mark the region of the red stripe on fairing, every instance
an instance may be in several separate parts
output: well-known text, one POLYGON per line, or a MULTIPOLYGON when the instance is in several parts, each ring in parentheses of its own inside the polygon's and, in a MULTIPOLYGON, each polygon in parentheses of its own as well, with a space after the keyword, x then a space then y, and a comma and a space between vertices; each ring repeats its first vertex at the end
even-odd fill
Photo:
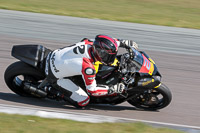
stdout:
POLYGON ((104 35, 100 35, 99 37, 101 38, 105 38, 112 42, 115 46, 116 48, 116 52, 118 50, 118 46, 116 41, 112 38, 104 35))
POLYGON ((151 65, 150 61, 142 54, 143 57, 143 64, 141 68, 140 71, 139 71, 140 73, 149 73, 151 65), (147 68, 149 66, 149 70, 147 68), (145 61, 145 60, 147 60, 145 61), (150 65, 150 66, 149 65, 150 65))
POLYGON ((79 106, 85 106, 89 103, 90 99, 89 95, 86 100, 85 98, 85 100, 78 103, 79 106))

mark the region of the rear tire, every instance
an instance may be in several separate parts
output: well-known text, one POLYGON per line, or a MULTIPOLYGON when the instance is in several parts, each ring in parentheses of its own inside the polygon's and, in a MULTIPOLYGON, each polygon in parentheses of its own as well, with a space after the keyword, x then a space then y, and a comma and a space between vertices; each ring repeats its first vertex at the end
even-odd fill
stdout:
POLYGON ((24 92, 23 85, 23 81, 29 79, 29 82, 33 82, 36 83, 40 80, 43 80, 45 78, 44 74, 35 68, 23 62, 19 61, 9 65, 4 74, 4 79, 6 83, 6 84, 12 91, 21 96, 30 97, 36 97, 30 94, 25 91, 24 92))
POLYGON ((144 100, 139 96, 144 95, 148 95, 150 94, 143 92, 145 93, 143 93, 137 97, 133 99, 129 100, 128 99, 128 103, 129 103, 137 108, 143 109, 146 110, 158 110, 163 108, 167 106, 171 103, 172 97, 172 96, 171 92, 167 86, 162 83, 158 88, 152 89, 156 92, 152 92, 152 95, 156 97, 155 99, 159 102, 157 102, 149 104, 145 103, 145 100, 144 100), (160 97, 162 98, 159 98, 158 96, 161 95, 160 97))

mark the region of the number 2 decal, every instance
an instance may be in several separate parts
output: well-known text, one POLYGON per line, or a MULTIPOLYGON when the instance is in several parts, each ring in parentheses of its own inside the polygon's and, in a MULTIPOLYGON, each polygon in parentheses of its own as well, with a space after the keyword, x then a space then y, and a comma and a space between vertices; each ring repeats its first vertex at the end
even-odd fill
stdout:
POLYGON ((144 66, 146 66, 147 70, 150 70, 151 64, 150 62, 146 57, 145 60, 144 66))
POLYGON ((80 54, 84 54, 85 52, 85 45, 81 45, 76 47, 73 49, 73 52, 76 54, 78 54, 78 50, 80 54))
POLYGON ((142 54, 143 58, 143 64, 139 72, 144 73, 149 73, 147 74, 152 75, 154 70, 154 66, 152 62, 151 62, 143 55, 142 54))

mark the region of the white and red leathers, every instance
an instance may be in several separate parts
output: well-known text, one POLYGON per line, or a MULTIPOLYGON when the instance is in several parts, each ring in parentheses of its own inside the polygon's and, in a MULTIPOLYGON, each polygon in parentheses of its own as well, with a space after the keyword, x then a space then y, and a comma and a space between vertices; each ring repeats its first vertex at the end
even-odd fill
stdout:
MULTIPOLYGON (((109 87, 105 85, 97 86, 95 78, 96 74, 95 67, 94 68, 95 59, 93 55, 92 57, 92 49, 93 41, 87 40, 89 39, 84 39, 84 40, 80 42, 70 46, 55 50, 47 57, 47 61, 45 71, 46 75, 52 75, 57 79, 56 84, 60 87, 71 92, 70 99, 77 103, 79 107, 80 106, 86 106, 89 102, 90 98, 89 98, 88 94, 92 96, 103 96, 108 95, 108 93, 109 87), (82 75, 83 80, 84 80, 87 92, 86 92, 81 88, 75 84, 69 79, 65 78, 68 77, 76 76, 77 75, 82 75)), ((134 48, 138 48, 137 44, 131 45, 135 42, 128 40, 120 40, 115 39, 117 47, 116 50, 120 45, 120 47, 124 47, 132 45, 134 48)))
MULTIPOLYGON (((54 50, 51 54, 49 58, 49 63, 46 67, 46 73, 48 76, 48 68, 51 69, 52 74, 58 79, 57 81, 57 85, 67 90, 72 92, 71 96, 70 97, 72 100, 77 102, 79 106, 84 106, 88 104, 89 102, 89 98, 88 94, 92 95, 93 96, 103 96, 108 95, 108 91, 109 87, 107 86, 97 86, 95 78, 96 74, 95 68, 94 65, 94 60, 91 55, 91 53, 93 42, 88 40, 89 39, 85 39, 84 41, 78 43, 71 46, 60 49, 54 50), (87 93, 78 86, 68 79, 63 78, 65 77, 69 77, 74 76, 76 75, 82 75, 83 80, 84 80, 87 91, 87 93)), ((120 44, 119 40, 117 43, 120 44)))

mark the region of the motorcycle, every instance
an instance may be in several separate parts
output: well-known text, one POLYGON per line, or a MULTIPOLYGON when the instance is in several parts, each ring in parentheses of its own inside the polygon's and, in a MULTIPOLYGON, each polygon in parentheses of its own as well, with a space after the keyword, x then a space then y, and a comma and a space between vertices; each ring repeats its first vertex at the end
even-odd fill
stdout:
MULTIPOLYGON (((138 51, 133 48, 129 48, 125 54, 117 55, 116 59, 115 64, 108 66, 102 64, 98 62, 94 63, 98 66, 98 71, 96 77, 97 84, 102 84, 110 86, 119 83, 124 83, 125 89, 122 93, 118 94, 114 94, 110 96, 106 96, 96 97, 90 96, 90 103, 95 104, 110 104, 114 105, 122 103, 127 101, 128 103, 132 105, 136 108, 147 110, 158 110, 163 108, 169 105, 172 99, 172 94, 168 87, 161 82, 161 76, 155 63, 146 53, 142 51, 138 51)), ((62 91, 53 87, 51 83, 46 77, 45 72, 45 64, 47 55, 52 51, 40 45, 15 45, 12 49, 12 56, 20 60, 10 65, 6 70, 4 74, 4 78, 7 85, 12 91, 21 96, 27 97, 44 98, 59 100, 69 101, 69 97, 62 91)), ((82 88, 87 92, 81 75, 79 76, 68 77, 76 84, 82 88)))

